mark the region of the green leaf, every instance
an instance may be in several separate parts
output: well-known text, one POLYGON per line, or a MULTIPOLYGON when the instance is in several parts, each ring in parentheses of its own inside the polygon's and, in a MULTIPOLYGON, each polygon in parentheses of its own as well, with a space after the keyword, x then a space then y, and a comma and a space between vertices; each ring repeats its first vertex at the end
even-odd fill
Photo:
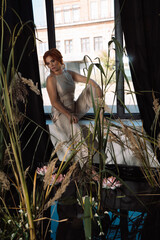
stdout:
POLYGON ((87 240, 91 239, 91 206, 90 201, 88 196, 85 197, 84 210, 84 225, 85 235, 85 239, 87 240))

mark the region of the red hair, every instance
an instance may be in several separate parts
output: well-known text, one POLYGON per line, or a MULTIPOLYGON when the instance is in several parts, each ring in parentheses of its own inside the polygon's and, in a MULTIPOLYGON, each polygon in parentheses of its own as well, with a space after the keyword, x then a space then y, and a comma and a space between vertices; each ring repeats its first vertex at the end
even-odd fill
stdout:
POLYGON ((53 48, 45 52, 44 57, 43 55, 43 59, 46 66, 46 58, 49 56, 53 58, 53 59, 58 61, 59 62, 63 65, 64 64, 63 61, 63 57, 60 51, 55 48, 53 48))

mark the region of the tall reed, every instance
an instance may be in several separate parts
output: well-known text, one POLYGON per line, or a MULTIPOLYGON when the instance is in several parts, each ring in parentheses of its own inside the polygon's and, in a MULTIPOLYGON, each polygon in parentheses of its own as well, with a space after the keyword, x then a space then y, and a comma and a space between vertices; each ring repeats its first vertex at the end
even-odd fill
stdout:
MULTIPOLYGON (((9 142, 15 163, 15 167, 14 165, 13 170, 18 187, 20 185, 22 189, 22 195, 21 193, 22 200, 22 204, 23 202, 27 213, 30 232, 30 239, 34 240, 36 237, 35 228, 31 211, 30 201, 26 182, 24 172, 22 158, 20 141, 19 132, 19 128, 16 122, 15 122, 13 110, 14 109, 12 96, 9 91, 9 87, 11 80, 15 75, 17 71, 14 65, 14 50, 17 40, 21 33, 23 29, 30 21, 24 23, 20 22, 20 26, 18 30, 16 25, 12 33, 7 23, 4 18, 6 10, 6 1, 2 0, 1 5, 1 36, 0 59, 0 87, 1 91, 0 98, 0 122, 1 140, 1 144, 3 151, 1 151, 1 168, 4 155, 4 149, 7 148, 9 142), (8 62, 6 67, 3 62, 4 54, 4 29, 9 32, 11 39, 9 43, 8 49, 10 50, 8 57, 8 62)), ((22 50, 22 54, 19 60, 19 64, 24 53, 27 43, 22 50)), ((19 15, 15 13, 17 17, 19 15)))
MULTIPOLYGON (((111 75, 109 72, 110 52, 108 52, 107 63, 104 65, 108 67, 105 69, 98 57, 93 61, 86 55, 84 59, 86 63, 87 77, 88 81, 95 70, 95 68, 99 70, 100 81, 103 94, 101 101, 98 99, 96 100, 92 98, 94 114, 93 125, 91 129, 92 136, 92 143, 88 146, 90 150, 90 167, 92 168, 94 164, 93 159, 96 152, 98 157, 99 162, 98 166, 99 172, 98 180, 97 199, 98 206, 97 209, 98 214, 103 214, 102 195, 102 188, 103 178, 111 174, 116 175, 107 169, 106 163, 108 153, 118 173, 117 178, 124 184, 123 180, 119 178, 119 164, 124 164, 128 165, 128 163, 139 167, 147 182, 153 187, 160 187, 159 177, 160 175, 160 166, 158 161, 156 158, 156 151, 159 141, 147 135, 142 127, 137 127, 133 116, 129 109, 118 95, 117 89, 115 89, 115 95, 114 99, 117 97, 119 101, 130 115, 130 120, 128 120, 129 124, 125 124, 124 121, 118 118, 114 119, 112 112, 113 107, 111 102, 111 109, 110 113, 105 103, 105 95, 114 75, 116 70, 115 69, 111 75), (123 163, 119 163, 116 155, 117 145, 123 156, 123 163), (137 162, 130 163, 130 159, 127 159, 133 155, 137 162), (98 148, 94 147, 94 141, 98 141, 98 148), (109 112, 110 114, 105 117, 105 112, 109 112)), ((108 46, 115 45, 120 64, 119 65, 117 81, 119 81, 120 72, 122 74, 128 87, 128 93, 130 93, 134 102, 134 98, 133 94, 137 94, 131 88, 129 79, 126 75, 124 67, 123 58, 125 54, 125 49, 122 48, 117 40, 113 37, 108 46)), ((87 204, 87 208, 90 208, 90 212, 89 216, 93 220, 92 205, 93 175, 93 171, 90 180, 90 191, 87 193, 90 197, 90 204, 80 201, 85 210, 85 204, 87 204)), ((156 113, 155 123, 157 121, 159 112, 159 105, 155 99, 154 106, 156 113)), ((78 190, 79 194, 82 191, 78 190)))

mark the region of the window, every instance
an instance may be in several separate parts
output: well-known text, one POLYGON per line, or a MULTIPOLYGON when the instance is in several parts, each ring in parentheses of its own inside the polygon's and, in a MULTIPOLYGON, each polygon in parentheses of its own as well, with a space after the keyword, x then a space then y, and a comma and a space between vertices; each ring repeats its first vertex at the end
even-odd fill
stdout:
MULTIPOLYGON (((56 46, 62 53, 65 62, 69 69, 76 71, 83 75, 84 73, 85 63, 82 67, 84 55, 88 55, 93 62, 98 57, 103 65, 105 70, 108 57, 108 52, 110 57, 109 67, 107 79, 110 79, 113 73, 118 67, 118 57, 115 59, 115 52, 118 52, 114 43, 110 44, 110 52, 108 48, 108 43, 111 39, 113 35, 121 45, 125 46, 125 42, 122 38, 121 26, 117 24, 114 24, 114 12, 116 20, 119 16, 118 1, 112 0, 89 0, 89 7, 86 3, 86 1, 81 1, 81 6, 78 1, 72 1, 72 5, 66 5, 67 0, 62 0, 60 1, 54 1, 55 21, 56 24, 61 24, 65 22, 65 25, 55 26, 56 40, 56 46), (84 21, 83 24, 69 24, 72 22, 74 23, 80 20, 84 21), (110 21, 99 21, 103 19, 106 20, 106 18, 111 18, 110 21), (87 23, 92 19, 92 25, 87 23), (81 7, 83 11, 80 12, 81 7), (115 62, 116 64, 116 69, 115 68, 115 62)), ((116 74, 114 74, 107 88, 105 101, 108 105, 113 106, 113 113, 117 113, 119 117, 126 117, 127 110, 128 108, 133 115, 137 117, 138 109, 136 99, 129 94, 129 90, 124 77, 120 75, 118 81, 116 81, 116 74), (126 110, 120 103, 119 98, 123 100, 127 108, 126 110)), ((32 0, 33 2, 34 17, 37 28, 36 30, 38 39, 42 41, 37 41, 38 59, 39 61, 41 82, 44 82, 48 73, 46 73, 46 68, 44 68, 42 55, 48 48, 47 28, 45 28, 46 20, 44 16, 45 8, 45 0, 32 0)), ((125 57, 124 60, 125 73, 130 83, 132 92, 134 92, 128 61, 125 57)), ((92 77, 100 84, 98 69, 97 72, 93 71, 92 77)), ((49 105, 50 101, 46 100, 46 89, 44 88, 43 90, 45 98, 44 105, 49 105)), ((53 41, 51 37, 48 41, 53 41)), ((117 74, 118 76, 118 69, 117 74)))
POLYGON ((80 8, 78 4, 76 4, 72 6, 73 20, 73 22, 75 22, 79 21, 80 17, 80 8))
POLYGON ((101 18, 106 18, 110 16, 108 16, 109 4, 109 0, 101 0, 100 3, 100 14, 101 18))
POLYGON ((61 12, 61 8, 57 7, 56 9, 55 7, 55 23, 58 24, 62 23, 62 17, 61 12))
POLYGON ((64 9, 64 23, 70 23, 71 21, 71 8, 69 6, 65 6, 64 9))
POLYGON ((110 3, 111 7, 110 5, 111 12, 110 10, 111 15, 109 16, 114 17, 114 0, 109 0, 111 1, 110 3))
POLYGON ((56 41, 56 48, 59 50, 61 50, 60 41, 56 41))
POLYGON ((81 41, 81 52, 89 52, 90 47, 89 44, 89 38, 82 38, 81 41))
POLYGON ((103 41, 102 37, 94 37, 94 50, 96 51, 104 49, 103 48, 103 41))
POLYGON ((72 51, 72 40, 65 40, 65 53, 71 53, 72 51))
POLYGON ((93 1, 91 2, 90 3, 90 18, 93 20, 98 18, 98 5, 97 1, 93 1))
POLYGON ((37 10, 33 11, 34 15, 34 22, 37 28, 38 27, 43 27, 47 25, 46 20, 46 12, 45 5, 45 1, 41 0, 32 0, 32 5, 34 10, 35 9, 37 10))
POLYGON ((44 54, 48 49, 48 43, 46 42, 40 42, 39 45, 39 55, 41 56, 45 55, 44 54))

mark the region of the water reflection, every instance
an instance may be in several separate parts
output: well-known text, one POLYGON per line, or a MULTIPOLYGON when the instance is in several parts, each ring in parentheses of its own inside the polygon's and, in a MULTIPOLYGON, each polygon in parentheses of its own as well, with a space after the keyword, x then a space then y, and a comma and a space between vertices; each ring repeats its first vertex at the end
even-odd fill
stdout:
MULTIPOLYGON (((130 240, 139 239, 145 240, 149 239, 156 240, 160 238, 160 207, 159 189, 153 188, 144 180, 140 180, 136 181, 136 177, 135 180, 124 180, 124 185, 120 188, 113 190, 109 190, 103 189, 103 206, 105 213, 101 218, 101 225, 103 229, 104 235, 99 236, 100 230, 99 224, 95 221, 93 221, 92 226, 92 240, 101 239, 125 239, 123 240, 132 239, 130 240)), ((58 224, 53 221, 51 227, 52 233, 52 239, 57 240, 85 240, 85 237, 83 225, 83 212, 81 208, 77 203, 71 204, 65 204, 59 203, 56 205, 57 209, 53 214, 52 218, 61 220, 62 219, 67 219, 69 220, 58 224)), ((73 185, 72 188, 67 190, 68 192, 68 196, 73 196, 73 185)), ((52 211, 54 207, 53 205, 52 211)))

